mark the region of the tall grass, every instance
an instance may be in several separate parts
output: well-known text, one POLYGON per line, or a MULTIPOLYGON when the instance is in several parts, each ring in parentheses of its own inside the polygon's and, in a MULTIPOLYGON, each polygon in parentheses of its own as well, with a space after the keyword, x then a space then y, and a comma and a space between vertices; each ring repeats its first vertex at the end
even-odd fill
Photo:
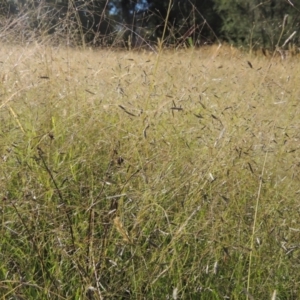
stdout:
POLYGON ((155 74, 157 58, 153 52, 92 51, 47 47, 36 44, 24 47, 2 45, 0 53, 1 69, 0 88, 1 98, 0 111, 1 137, 0 144, 1 240, 0 293, 3 299, 196 299, 297 299, 299 292, 299 121, 299 96, 298 77, 300 65, 296 59, 285 60, 251 57, 232 49, 210 47, 197 50, 162 52, 155 74))

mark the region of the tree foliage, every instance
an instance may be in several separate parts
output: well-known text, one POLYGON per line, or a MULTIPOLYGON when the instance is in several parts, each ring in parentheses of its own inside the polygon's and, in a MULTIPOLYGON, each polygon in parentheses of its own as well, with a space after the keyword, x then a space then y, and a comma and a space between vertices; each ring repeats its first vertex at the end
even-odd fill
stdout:
MULTIPOLYGON (((216 11, 222 20, 222 25, 220 35, 222 38, 232 43, 240 45, 268 47, 274 48, 278 44, 286 39, 295 31, 299 30, 299 11, 287 1, 279 0, 274 0, 261 2, 260 0, 215 0, 216 11)), ((297 37, 295 37, 293 42, 298 43, 299 41, 297 37)))

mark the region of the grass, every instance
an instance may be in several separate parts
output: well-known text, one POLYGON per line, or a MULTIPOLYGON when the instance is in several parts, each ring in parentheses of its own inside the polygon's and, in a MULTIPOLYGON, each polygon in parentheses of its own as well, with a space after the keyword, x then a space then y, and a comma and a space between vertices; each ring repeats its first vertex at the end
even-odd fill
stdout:
POLYGON ((296 58, 282 61, 277 58, 254 57, 226 47, 183 51, 164 51, 159 58, 154 53, 52 48, 36 44, 22 47, 2 45, 0 53, 1 68, 0 141, 1 240, 0 293, 4 299, 297 299, 299 292, 299 171, 300 93, 298 81, 300 65, 296 58))

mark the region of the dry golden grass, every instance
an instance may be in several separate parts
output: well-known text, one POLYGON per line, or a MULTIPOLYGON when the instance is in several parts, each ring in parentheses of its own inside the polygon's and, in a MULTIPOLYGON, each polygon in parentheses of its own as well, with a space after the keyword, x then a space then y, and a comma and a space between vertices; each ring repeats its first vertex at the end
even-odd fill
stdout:
POLYGON ((136 299, 209 299, 240 298, 271 299, 272 295, 281 299, 296 299, 299 292, 298 258, 299 250, 299 138, 300 89, 298 83, 300 65, 296 57, 283 61, 278 57, 251 56, 230 47, 208 47, 197 50, 165 51, 158 55, 152 52, 129 52, 106 50, 52 48, 36 44, 22 47, 1 45, 0 115, 1 137, 0 143, 2 216, 1 243, 0 293, 6 297, 33 299, 105 299, 109 298, 136 299))

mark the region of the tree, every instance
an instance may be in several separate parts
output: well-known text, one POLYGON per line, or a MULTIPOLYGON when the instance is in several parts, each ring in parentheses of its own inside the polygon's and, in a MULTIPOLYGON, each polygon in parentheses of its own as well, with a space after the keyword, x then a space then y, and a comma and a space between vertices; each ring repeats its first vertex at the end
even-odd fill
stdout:
MULTIPOLYGON (((243 45, 251 47, 258 47, 275 48, 278 43, 280 37, 284 40, 288 38, 294 31, 299 29, 299 14, 288 2, 281 0, 274 0, 262 2, 259 0, 215 0, 215 8, 222 20, 221 38, 236 45, 243 45), (287 21, 283 26, 283 20, 287 21), (287 19, 284 15, 288 15, 287 19)), ((299 41, 294 39, 296 44, 299 41)))
MULTIPOLYGON (((53 34, 61 38, 68 36, 68 40, 73 43, 87 43, 91 42, 99 44, 108 40, 109 34, 114 30, 110 20, 107 16, 109 11, 108 1, 102 0, 16 0, 4 0, 5 2, 0 8, 0 13, 4 14, 8 17, 7 11, 15 14, 14 18, 19 22, 13 22, 15 30, 33 39, 46 34, 53 34)), ((8 21, 12 20, 8 18, 8 21)))
POLYGON ((164 38, 164 42, 168 44, 174 44, 176 45, 186 41, 188 39, 193 41, 193 45, 208 42, 213 42, 220 27, 220 19, 214 10, 214 0, 172 0, 171 2, 168 0, 147 0, 147 6, 145 6, 144 19, 148 21, 143 23, 151 32, 151 38, 155 40, 162 37, 165 26, 166 24, 166 30, 164 38))

